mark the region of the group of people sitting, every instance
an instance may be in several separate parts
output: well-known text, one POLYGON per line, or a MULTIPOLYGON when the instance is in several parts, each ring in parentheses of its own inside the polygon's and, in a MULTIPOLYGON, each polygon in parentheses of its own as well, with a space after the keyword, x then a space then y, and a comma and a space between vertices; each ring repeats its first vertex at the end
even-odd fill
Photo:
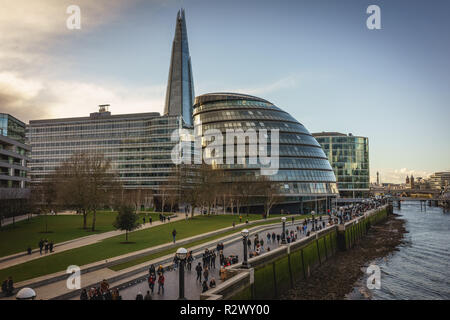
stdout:
POLYGON ((105 278, 100 284, 99 287, 93 287, 88 290, 87 289, 83 289, 80 295, 80 300, 122 300, 122 298, 117 288, 115 288, 111 290, 109 285, 105 278))

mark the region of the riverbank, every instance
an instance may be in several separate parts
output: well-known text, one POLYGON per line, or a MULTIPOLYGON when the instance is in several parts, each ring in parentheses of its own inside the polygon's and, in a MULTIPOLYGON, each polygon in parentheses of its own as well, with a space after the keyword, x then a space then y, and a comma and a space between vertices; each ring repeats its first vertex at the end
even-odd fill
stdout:
POLYGON ((345 299, 345 296, 351 292, 355 284, 363 275, 362 267, 376 259, 384 257, 396 250, 399 245, 403 243, 406 231, 405 226, 405 220, 401 219, 399 214, 391 214, 386 221, 378 225, 372 226, 364 239, 358 243, 350 250, 343 252, 337 252, 335 256, 331 258, 316 269, 312 271, 311 275, 308 279, 299 281, 295 284, 293 289, 289 290, 281 299, 290 300, 336 300, 345 299))

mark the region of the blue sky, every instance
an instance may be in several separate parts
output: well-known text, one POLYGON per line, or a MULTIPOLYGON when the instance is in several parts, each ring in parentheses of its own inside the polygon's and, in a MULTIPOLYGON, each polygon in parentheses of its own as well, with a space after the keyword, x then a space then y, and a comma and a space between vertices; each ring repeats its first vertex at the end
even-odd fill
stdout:
POLYGON ((270 101, 290 113, 311 131, 336 131, 369 137, 372 181, 378 169, 383 181, 400 182, 408 174, 424 176, 435 171, 450 169, 450 61, 450 24, 447 16, 450 9, 450 3, 444 0, 426 1, 393 1, 365 0, 327 1, 323 0, 295 1, 232 0, 226 1, 201 0, 167 1, 132 0, 88 1, 45 0, 32 4, 26 1, 0 0, 8 8, 0 14, 1 41, 6 44, 0 50, 0 111, 7 111, 26 121, 38 118, 81 116, 96 110, 97 104, 110 103, 112 113, 158 111, 162 113, 176 13, 181 6, 185 8, 196 95, 219 91, 235 91, 257 95, 270 101), (79 4, 81 9, 82 30, 65 29, 66 7, 70 4, 79 4), (366 9, 372 3, 381 7, 381 30, 368 30, 366 26, 366 9))

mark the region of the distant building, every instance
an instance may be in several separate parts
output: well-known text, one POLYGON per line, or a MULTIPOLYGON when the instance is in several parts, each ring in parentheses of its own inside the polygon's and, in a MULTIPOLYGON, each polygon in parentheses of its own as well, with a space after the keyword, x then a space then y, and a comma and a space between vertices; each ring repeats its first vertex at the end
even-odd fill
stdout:
MULTIPOLYGON (((8 114, 0 113, 0 199, 3 205, 5 200, 21 201, 29 197, 29 193, 28 184, 30 180, 27 173, 29 172, 28 163, 31 160, 29 156, 31 150, 30 146, 25 144, 25 123, 8 114)), ((0 212, 1 215, 5 212, 0 212)))
POLYGON ((429 182, 430 188, 436 190, 449 190, 450 188, 450 171, 445 171, 447 172, 437 172, 431 175, 428 180, 429 182))
POLYGON ((336 132, 322 132, 312 134, 321 145, 334 171, 338 183, 338 187, 341 197, 347 197, 355 198, 368 196, 370 184, 369 163, 369 144, 368 137, 354 136, 350 133, 348 135, 336 132))

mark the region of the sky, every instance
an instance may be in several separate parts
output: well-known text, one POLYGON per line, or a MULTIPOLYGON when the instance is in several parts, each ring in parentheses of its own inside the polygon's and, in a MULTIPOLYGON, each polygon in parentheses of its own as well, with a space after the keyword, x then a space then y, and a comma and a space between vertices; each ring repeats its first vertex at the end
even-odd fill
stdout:
POLYGON ((388 0, 297 0, 293 1, 237 0, 218 1, 211 0, 0 0, 0 112, 9 113, 25 122, 36 119, 83 116, 96 111, 99 104, 110 104, 112 114, 163 111, 176 14, 181 7, 185 8, 196 95, 222 91, 252 94, 268 100, 291 114, 311 132, 334 131, 369 137, 371 181, 375 181, 378 170, 382 182, 403 182, 407 175, 426 177, 431 173, 450 169, 450 24, 448 18, 450 2, 445 0, 424 1, 388 0), (70 30, 66 27, 67 7, 75 4, 81 8, 81 30, 70 30), (381 30, 369 30, 366 25, 368 6, 374 4, 381 8, 381 30))

